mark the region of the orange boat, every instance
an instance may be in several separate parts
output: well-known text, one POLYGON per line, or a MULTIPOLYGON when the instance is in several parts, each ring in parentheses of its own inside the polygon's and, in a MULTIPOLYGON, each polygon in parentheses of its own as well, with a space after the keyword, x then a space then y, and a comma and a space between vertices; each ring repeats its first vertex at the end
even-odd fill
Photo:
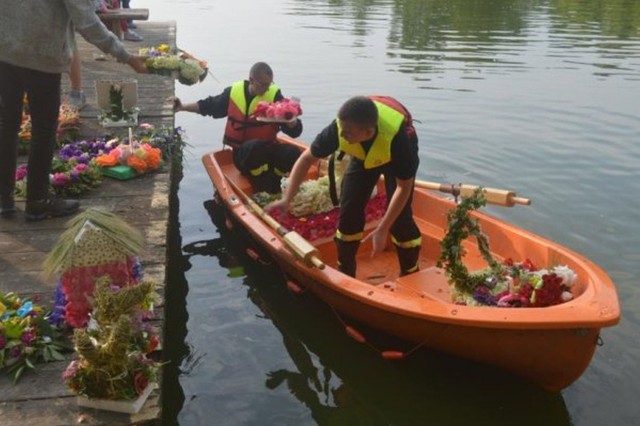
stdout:
MULTIPOLYGON (((448 229, 447 213, 457 206, 454 202, 429 190, 416 187, 413 200, 413 212, 423 238, 419 272, 399 278, 395 251, 390 248, 372 259, 370 243, 363 243, 359 250, 357 278, 352 278, 336 270, 335 244, 330 237, 308 242, 294 232, 288 232, 252 202, 246 194, 252 194, 251 184, 233 166, 231 150, 224 149, 203 155, 203 162, 216 191, 215 200, 224 207, 229 227, 240 224, 256 244, 274 260, 288 278, 292 289, 306 288, 346 317, 410 342, 502 368, 555 392, 562 390, 578 379, 588 366, 600 339, 600 328, 615 325, 619 320, 620 312, 616 290, 611 280, 601 268, 582 256, 553 242, 498 219, 476 211, 471 213, 491 242, 491 254, 498 259, 529 259, 537 265, 566 265, 577 273, 578 280, 571 290, 574 299, 554 306, 513 308, 459 305, 452 302, 452 290, 444 270, 436 266, 441 250, 441 241, 448 229)), ((464 241, 463 246, 467 252, 463 262, 471 270, 485 269, 487 265, 474 241, 464 241)), ((346 332, 360 342, 367 340, 357 329, 347 325, 346 332)), ((382 355, 388 358, 403 358, 407 353, 383 350, 382 355)), ((309 171, 309 179, 318 178, 322 167, 309 171)), ((283 137, 280 141, 306 147, 298 141, 283 137)), ((374 222, 364 231, 373 229, 374 222)))

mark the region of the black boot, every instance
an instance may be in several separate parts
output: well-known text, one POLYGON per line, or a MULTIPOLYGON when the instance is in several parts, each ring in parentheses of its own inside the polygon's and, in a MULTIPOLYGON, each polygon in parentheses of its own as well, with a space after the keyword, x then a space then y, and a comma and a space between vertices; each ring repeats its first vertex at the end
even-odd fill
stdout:
POLYGON ((45 219, 49 217, 58 217, 71 215, 79 210, 79 202, 76 200, 65 200, 57 198, 50 198, 48 199, 33 201, 27 201, 25 209, 25 219, 28 221, 37 221, 45 219))
POLYGON ((396 246, 397 254, 400 266, 400 275, 402 276, 410 274, 419 271, 419 256, 421 247, 420 246, 409 248, 401 248, 396 246))
POLYGON ((338 262, 338 270, 346 274, 355 278, 356 274, 356 256, 360 243, 359 241, 350 242, 346 242, 336 238, 334 240, 337 246, 338 262))
POLYGON ((13 215, 16 211, 14 199, 11 195, 8 197, 0 197, 0 217, 9 217, 13 215))

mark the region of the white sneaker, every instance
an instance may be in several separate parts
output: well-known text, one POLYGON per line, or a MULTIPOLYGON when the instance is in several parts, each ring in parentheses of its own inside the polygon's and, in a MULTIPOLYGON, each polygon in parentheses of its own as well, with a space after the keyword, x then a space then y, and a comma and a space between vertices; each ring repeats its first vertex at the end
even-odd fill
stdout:
POLYGON ((86 97, 84 91, 71 90, 68 95, 68 102, 70 107, 75 109, 79 111, 86 105, 86 97))
POLYGON ((138 34, 132 30, 130 30, 130 29, 126 31, 124 35, 124 39, 130 41, 138 42, 143 40, 143 37, 138 34))

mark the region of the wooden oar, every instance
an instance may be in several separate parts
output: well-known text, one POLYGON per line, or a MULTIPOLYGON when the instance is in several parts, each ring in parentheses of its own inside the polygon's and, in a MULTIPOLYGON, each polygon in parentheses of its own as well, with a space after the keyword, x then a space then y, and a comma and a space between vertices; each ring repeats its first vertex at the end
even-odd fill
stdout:
MULTIPOLYGON (((516 196, 515 192, 507 190, 483 187, 484 195, 488 203, 508 207, 512 207, 516 204, 531 205, 531 199, 516 196)), ((461 184, 446 184, 419 180, 415 180, 415 186, 419 188, 434 190, 451 194, 455 196, 467 197, 472 195, 478 187, 477 185, 461 184)))
POLYGON ((295 255, 309 265, 314 266, 319 269, 324 269, 325 265, 323 261, 318 256, 318 250, 303 237, 295 231, 289 231, 281 225, 272 217, 267 213, 252 199, 241 190, 230 178, 225 176, 232 187, 241 197, 256 215, 261 218, 264 222, 272 228, 280 235, 287 246, 292 250, 295 255))

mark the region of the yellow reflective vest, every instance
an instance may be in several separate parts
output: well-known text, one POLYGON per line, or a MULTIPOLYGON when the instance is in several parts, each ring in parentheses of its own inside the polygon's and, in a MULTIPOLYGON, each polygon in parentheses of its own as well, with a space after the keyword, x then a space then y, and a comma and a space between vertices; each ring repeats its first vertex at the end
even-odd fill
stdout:
POLYGON ((398 132, 405 118, 403 114, 388 106, 380 102, 374 101, 378 111, 378 115, 377 134, 368 152, 366 152, 360 143, 350 143, 341 136, 341 131, 340 120, 336 120, 339 138, 339 145, 338 149, 345 152, 353 157, 363 161, 365 169, 369 169, 381 166, 391 161, 391 143, 398 132))

